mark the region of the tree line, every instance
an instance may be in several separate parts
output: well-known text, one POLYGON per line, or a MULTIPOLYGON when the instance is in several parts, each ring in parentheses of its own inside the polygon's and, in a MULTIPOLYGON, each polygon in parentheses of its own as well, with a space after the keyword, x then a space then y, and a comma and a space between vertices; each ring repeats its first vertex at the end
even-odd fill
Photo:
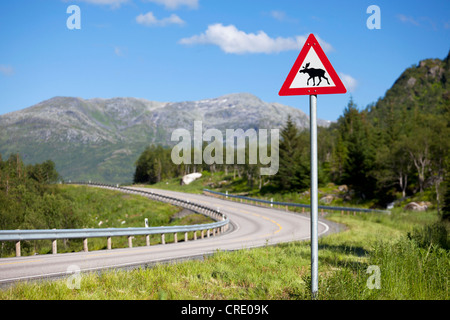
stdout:
MULTIPOLYGON (((48 160, 41 163, 25 165, 19 154, 12 154, 5 160, 0 153, 0 230, 31 229, 63 229, 80 228, 85 225, 84 218, 76 212, 76 204, 59 190, 57 183, 60 178, 53 161, 48 160)), ((36 252, 44 245, 42 241, 22 241, 22 252, 36 252)), ((11 254, 14 250, 14 242, 1 242, 0 257, 11 254)))
MULTIPOLYGON (((361 199, 377 199, 382 206, 397 198, 402 198, 432 189, 438 206, 442 206, 443 184, 444 179, 448 179, 450 139, 449 110, 443 107, 440 111, 426 112, 418 108, 376 108, 373 104, 361 111, 351 98, 342 115, 327 128, 318 127, 318 138, 319 184, 323 185, 330 182, 349 185, 361 199)), ((212 165, 199 164, 195 165, 174 165, 171 160, 171 149, 153 145, 148 147, 137 160, 134 183, 156 183, 162 180, 181 176, 188 173, 203 171, 233 173, 233 177, 245 179, 250 187, 269 188, 272 192, 299 191, 309 190, 310 180, 310 135, 308 129, 304 130, 296 127, 290 116, 280 132, 279 157, 279 170, 275 176, 259 176, 259 165, 216 164, 212 165)))
POLYGON ((0 154, 0 229, 36 229, 69 228, 75 227, 78 223, 74 218, 71 207, 71 203, 59 195, 54 183, 58 181, 59 175, 56 170, 53 161, 49 160, 42 163, 25 165, 18 154, 14 154, 4 161, 0 154))

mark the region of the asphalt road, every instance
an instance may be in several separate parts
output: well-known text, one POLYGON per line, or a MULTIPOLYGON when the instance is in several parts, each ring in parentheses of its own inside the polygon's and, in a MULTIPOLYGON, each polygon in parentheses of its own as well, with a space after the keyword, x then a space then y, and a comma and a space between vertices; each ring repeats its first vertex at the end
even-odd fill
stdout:
MULTIPOLYGON (((150 189, 154 192, 171 196, 212 207, 218 208, 230 218, 232 224, 228 231, 218 236, 191 241, 139 247, 85 252, 39 255, 23 257, 4 258, 0 259, 0 286, 7 285, 17 281, 68 276, 70 270, 78 270, 82 272, 95 271, 116 268, 128 268, 170 261, 177 261, 195 258, 201 258, 218 250, 237 250, 293 241, 306 240, 310 238, 310 221, 307 215, 296 214, 280 210, 233 202, 203 195, 196 195, 163 190, 150 189)), ((319 236, 336 231, 336 225, 323 219, 319 219, 318 230, 319 236)), ((146 188, 142 190, 150 191, 146 188)))

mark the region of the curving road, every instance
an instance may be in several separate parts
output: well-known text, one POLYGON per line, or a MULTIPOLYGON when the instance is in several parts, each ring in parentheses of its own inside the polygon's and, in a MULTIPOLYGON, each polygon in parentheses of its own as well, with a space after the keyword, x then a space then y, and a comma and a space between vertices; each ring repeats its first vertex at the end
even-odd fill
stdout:
MULTIPOLYGON (((233 202, 203 195, 198 195, 162 190, 150 189, 152 192, 171 196, 212 207, 218 208, 229 217, 232 225, 226 233, 213 237, 201 239, 194 241, 171 243, 163 245, 153 245, 149 247, 140 247, 84 252, 41 255, 0 259, 0 286, 18 281, 67 276, 69 270, 77 270, 84 272, 116 268, 123 268, 154 264, 160 262, 197 258, 201 258, 218 250, 236 250, 280 243, 310 239, 310 221, 307 215, 296 214, 274 209, 233 202)), ((333 223, 319 219, 318 230, 319 237, 335 230, 333 223)), ((148 187, 140 190, 149 191, 148 187)))

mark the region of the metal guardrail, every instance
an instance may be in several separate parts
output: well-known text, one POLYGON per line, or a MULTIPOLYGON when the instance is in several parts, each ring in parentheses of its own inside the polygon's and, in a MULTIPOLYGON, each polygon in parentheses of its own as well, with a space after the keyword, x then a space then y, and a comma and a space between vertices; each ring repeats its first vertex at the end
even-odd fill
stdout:
POLYGON ((214 222, 216 223, 206 224, 182 226, 163 226, 159 227, 125 228, 71 229, 60 229, 16 230, 0 230, 0 241, 42 240, 71 239, 84 238, 108 237, 131 236, 177 233, 197 231, 208 230, 219 228, 225 225, 227 221, 214 222))
MULTIPOLYGON (((204 192, 213 194, 221 196, 226 198, 230 197, 231 198, 235 198, 255 202, 263 203, 271 205, 276 205, 288 207, 291 206, 291 207, 310 208, 310 205, 304 204, 295 203, 287 202, 279 202, 268 200, 247 197, 243 196, 235 195, 214 191, 207 189, 203 189, 204 192)), ((327 206, 319 205, 318 208, 324 210, 346 212, 354 212, 377 213, 385 213, 390 214, 390 211, 386 210, 382 210, 359 208, 346 207, 332 206, 327 206)))
POLYGON ((194 240, 197 240, 197 231, 201 231, 201 239, 205 236, 204 231, 209 238, 211 230, 213 236, 219 233, 225 232, 228 228, 230 222, 229 218, 218 210, 184 200, 147 191, 131 189, 114 185, 87 182, 70 182, 66 184, 86 185, 116 190, 127 193, 141 195, 157 201, 161 201, 188 209, 194 212, 209 216, 216 221, 215 223, 178 226, 145 227, 139 228, 102 228, 80 229, 48 229, 26 230, 0 230, 0 241, 16 241, 16 256, 20 256, 20 241, 29 240, 52 240, 52 252, 57 254, 56 240, 61 239, 73 239, 82 238, 84 243, 84 251, 88 251, 87 242, 88 238, 106 237, 108 240, 107 248, 111 249, 111 237, 128 236, 129 247, 132 247, 132 237, 146 235, 146 245, 150 245, 149 235, 157 234, 161 234, 161 243, 165 245, 165 234, 174 234, 174 242, 177 242, 177 233, 185 233, 185 241, 188 241, 188 232, 194 232, 194 240))

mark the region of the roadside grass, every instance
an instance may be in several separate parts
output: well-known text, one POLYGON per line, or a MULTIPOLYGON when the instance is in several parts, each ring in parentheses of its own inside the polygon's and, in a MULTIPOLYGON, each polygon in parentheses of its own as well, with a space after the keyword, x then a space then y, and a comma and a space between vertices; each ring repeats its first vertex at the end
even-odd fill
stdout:
POLYGON ((162 181, 158 183, 150 185, 146 184, 142 184, 134 185, 132 186, 160 189, 189 193, 200 194, 202 193, 204 188, 207 188, 207 185, 212 183, 212 184, 216 183, 221 180, 222 176, 218 174, 213 175, 208 172, 204 171, 201 178, 194 181, 187 185, 180 185, 181 178, 174 178, 162 181))
MULTIPOLYGON (((210 218, 199 214, 194 214, 176 219, 171 218, 182 209, 175 206, 146 198, 138 195, 127 194, 117 191, 85 186, 67 185, 57 185, 55 192, 59 193, 71 203, 71 213, 76 217, 80 224, 77 228, 112 228, 145 227, 144 219, 147 218, 150 227, 173 225, 199 224, 215 222, 210 218)), ((36 254, 47 254, 52 252, 52 240, 37 240, 21 242, 23 256, 36 254)), ((57 240, 58 253, 83 251, 83 244, 82 239, 57 240)), ((106 238, 89 238, 88 242, 89 250, 97 250, 106 249, 107 245, 106 238)), ((2 242, 2 257, 14 256, 14 242, 2 242)), ((112 248, 123 248, 128 247, 128 237, 113 237, 112 242, 112 248)), ((133 238, 133 246, 145 246, 145 236, 133 238)), ((157 244, 161 242, 160 235, 151 235, 150 240, 151 244, 157 244)), ((165 236, 168 242, 173 241, 173 235, 169 234, 165 236)), ((177 238, 184 237, 184 234, 179 234, 177 238)), ((193 234, 189 234, 189 238, 193 238, 193 234)))
MULTIPOLYGON (((270 186, 263 186, 260 190, 256 184, 252 187, 248 186, 246 179, 242 177, 240 178, 232 173, 217 172, 211 173, 207 171, 202 171, 202 177, 194 181, 187 185, 180 185, 180 178, 176 178, 165 180, 155 184, 149 185, 144 184, 135 186, 147 188, 163 189, 167 190, 199 194, 203 193, 203 189, 209 189, 215 191, 224 193, 228 190, 229 194, 242 195, 249 197, 271 201, 271 199, 276 202, 284 202, 297 203, 309 205, 310 201, 309 189, 302 192, 279 192, 279 190, 274 190, 270 186)), ((355 196, 351 196, 353 192, 341 191, 338 190, 338 186, 332 183, 319 185, 319 205, 345 206, 359 208, 370 208, 375 207, 375 200, 363 200, 355 196), (320 198, 328 195, 331 196, 331 202, 326 202, 320 201, 320 198), (345 200, 343 196, 347 196, 345 200)), ((290 210, 299 212, 303 209, 291 207, 290 210)))
MULTIPOLYGON (((173 264, 164 264, 126 271, 121 270, 81 275, 80 289, 70 289, 65 280, 20 283, 0 291, 0 299, 59 299, 101 300, 106 299, 186 299, 190 300, 237 299, 285 300, 298 299, 310 299, 310 247, 308 241, 303 241, 229 252, 217 252, 201 261, 196 260, 173 264)), ((449 299, 448 280, 450 265, 449 249, 432 241, 417 241, 433 225, 440 222, 436 212, 403 212, 395 209, 391 215, 369 214, 353 215, 329 214, 326 218, 348 226, 345 231, 319 238, 319 299, 419 299, 449 299), (377 266, 380 271, 380 289, 370 289, 371 274, 367 272, 369 266, 377 266)), ((437 230, 448 240, 448 227, 437 230)))

